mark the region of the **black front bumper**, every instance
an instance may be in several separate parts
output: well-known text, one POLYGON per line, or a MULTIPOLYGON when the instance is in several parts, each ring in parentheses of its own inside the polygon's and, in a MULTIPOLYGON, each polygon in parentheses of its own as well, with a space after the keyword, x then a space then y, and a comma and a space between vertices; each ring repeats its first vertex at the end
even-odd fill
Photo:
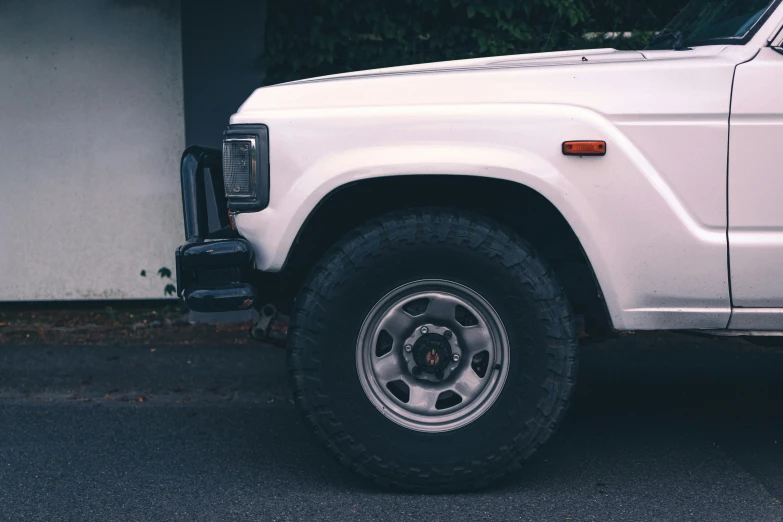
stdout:
POLYGON ((183 209, 187 242, 176 249, 177 293, 191 310, 203 312, 223 312, 249 309, 258 303, 258 295, 255 286, 249 283, 254 267, 252 245, 231 228, 226 201, 223 194, 222 159, 220 150, 204 147, 188 147, 182 156, 181 173, 183 209))

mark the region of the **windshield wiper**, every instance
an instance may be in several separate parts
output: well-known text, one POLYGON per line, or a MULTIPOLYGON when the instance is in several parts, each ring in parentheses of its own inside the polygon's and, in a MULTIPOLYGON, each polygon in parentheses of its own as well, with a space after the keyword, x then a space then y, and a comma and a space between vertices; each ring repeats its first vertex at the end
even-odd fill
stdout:
POLYGON ((690 48, 685 45, 686 31, 673 31, 665 29, 650 40, 648 47, 664 40, 673 38, 674 42, 671 49, 678 51, 683 50, 690 50, 690 48))

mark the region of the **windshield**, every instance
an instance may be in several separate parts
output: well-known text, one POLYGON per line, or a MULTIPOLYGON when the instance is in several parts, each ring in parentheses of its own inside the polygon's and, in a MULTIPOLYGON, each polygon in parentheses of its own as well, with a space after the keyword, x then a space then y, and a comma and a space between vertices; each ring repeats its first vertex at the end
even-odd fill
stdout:
POLYGON ((750 35, 752 28, 781 0, 692 0, 661 32, 652 39, 647 49, 667 49, 697 45, 707 45, 723 43, 734 44, 742 43, 743 38, 750 35))

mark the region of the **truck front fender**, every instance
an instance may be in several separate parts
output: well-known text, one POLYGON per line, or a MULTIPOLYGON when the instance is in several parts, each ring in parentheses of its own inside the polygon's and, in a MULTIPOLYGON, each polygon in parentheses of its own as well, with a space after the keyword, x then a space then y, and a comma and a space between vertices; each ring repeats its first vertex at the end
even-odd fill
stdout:
MULTIPOLYGON (((591 110, 573 106, 536 104, 482 104, 391 108, 330 109, 266 112, 263 119, 270 129, 271 205, 262 212, 237 215, 238 230, 255 246, 257 268, 268 272, 282 269, 299 230, 322 199, 345 184, 380 177, 422 175, 465 175, 506 180, 527 186, 549 200, 570 224, 592 264, 613 322, 617 329, 698 327, 722 328, 728 319, 725 228, 711 228, 698 222, 635 144, 609 119, 591 110), (575 157, 562 155, 562 142, 568 140, 606 140, 608 153, 602 157, 575 157), (692 313, 697 309, 701 319, 695 327, 692 313)), ((237 114, 231 123, 246 123, 237 114)))

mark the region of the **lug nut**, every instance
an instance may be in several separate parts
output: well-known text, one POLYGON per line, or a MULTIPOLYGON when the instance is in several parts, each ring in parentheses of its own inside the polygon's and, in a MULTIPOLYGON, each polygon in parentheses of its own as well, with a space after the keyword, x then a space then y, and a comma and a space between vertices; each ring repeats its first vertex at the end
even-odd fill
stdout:
POLYGON ((421 370, 418 366, 414 366, 412 370, 412 373, 417 376, 421 374, 421 370))
POLYGON ((420 331, 422 334, 426 334, 428 331, 428 327, 424 326, 423 325, 420 329, 420 331))
POLYGON ((405 345, 404 347, 404 351, 407 352, 411 352, 412 350, 412 346, 410 345, 405 345))
POLYGON ((458 362, 460 359, 460 355, 456 353, 454 354, 453 354, 452 358, 454 362, 458 362))
POLYGON ((452 336, 453 335, 451 331, 447 330, 446 330, 443 335, 446 339, 450 339, 452 336))

